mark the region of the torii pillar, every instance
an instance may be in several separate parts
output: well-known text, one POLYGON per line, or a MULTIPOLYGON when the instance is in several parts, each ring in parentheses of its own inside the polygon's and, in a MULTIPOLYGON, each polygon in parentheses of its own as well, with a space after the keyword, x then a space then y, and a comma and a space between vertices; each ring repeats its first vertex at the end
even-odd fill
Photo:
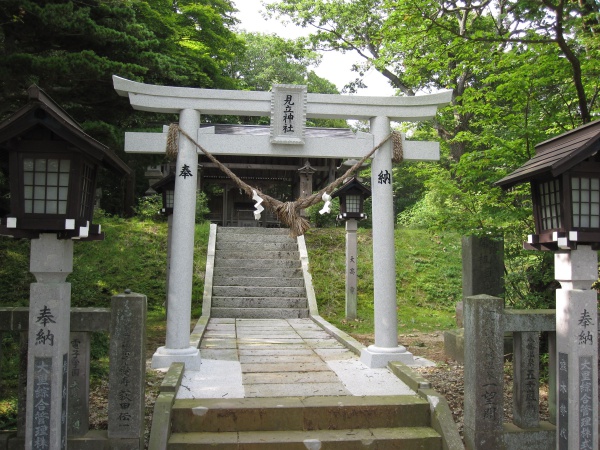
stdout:
MULTIPOLYGON (((142 84, 114 76, 113 80, 116 92, 128 97, 133 108, 146 111, 180 114, 180 127, 213 155, 278 156, 300 158, 361 158, 390 134, 390 120, 410 122, 428 120, 434 117, 438 107, 451 102, 451 91, 415 97, 370 97, 322 94, 304 94, 305 102, 300 110, 298 103, 294 107, 296 116, 318 118, 370 120, 371 133, 358 132, 353 139, 341 139, 330 137, 294 137, 291 142, 278 141, 267 135, 216 135, 214 128, 199 128, 199 114, 257 116, 275 116, 284 110, 271 92, 231 91, 158 86, 142 84)), ((166 345, 158 349, 153 358, 153 368, 167 367, 173 362, 184 362, 187 369, 199 368, 200 360, 198 350, 189 346, 194 237, 195 181, 197 174, 197 151, 186 138, 180 137, 173 218, 172 264, 169 277, 167 331, 166 345)), ((390 140, 375 153, 372 164, 374 284, 375 344, 362 351, 361 361, 370 367, 385 367, 389 361, 399 361, 410 364, 414 361, 411 353, 398 343, 392 178, 392 144, 390 140)), ((125 151, 135 153, 165 153, 167 133, 125 133, 125 151)), ((439 160, 439 143, 403 141, 403 155, 405 160, 439 160)), ((301 88, 297 86, 283 85, 274 90, 289 91, 295 95, 301 88)))

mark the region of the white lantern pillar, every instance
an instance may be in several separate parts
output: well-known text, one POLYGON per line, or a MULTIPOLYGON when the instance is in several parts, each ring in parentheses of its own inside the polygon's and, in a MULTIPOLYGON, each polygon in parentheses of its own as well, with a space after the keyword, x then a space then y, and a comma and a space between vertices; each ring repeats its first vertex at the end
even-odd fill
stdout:
POLYGON ((70 326, 71 284, 65 281, 73 266, 73 241, 70 239, 58 240, 56 234, 46 233, 31 241, 30 271, 36 277, 36 282, 31 284, 30 291, 28 346, 25 445, 26 450, 41 448, 48 449, 67 449, 68 385, 68 362, 70 326))
POLYGON ((357 221, 356 219, 347 219, 345 224, 346 232, 346 301, 345 309, 346 313, 346 319, 351 320, 355 320, 357 317, 357 221))

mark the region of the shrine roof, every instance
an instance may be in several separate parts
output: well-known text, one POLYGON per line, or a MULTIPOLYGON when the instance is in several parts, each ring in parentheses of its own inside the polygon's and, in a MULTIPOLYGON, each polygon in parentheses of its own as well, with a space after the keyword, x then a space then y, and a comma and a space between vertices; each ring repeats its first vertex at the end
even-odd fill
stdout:
POLYGON ((597 120, 535 145, 536 155, 515 171, 495 183, 505 189, 530 180, 549 176, 556 177, 594 155, 600 150, 600 120, 597 120))

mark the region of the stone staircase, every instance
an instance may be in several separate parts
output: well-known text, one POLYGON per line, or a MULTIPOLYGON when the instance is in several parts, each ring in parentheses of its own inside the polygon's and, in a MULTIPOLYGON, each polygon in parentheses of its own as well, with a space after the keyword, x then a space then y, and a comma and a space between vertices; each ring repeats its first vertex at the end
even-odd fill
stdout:
POLYGON ((416 396, 386 396, 382 397, 304 397, 176 400, 172 412, 172 431, 168 446, 168 450, 203 449, 285 450, 289 449, 332 450, 374 449, 381 450, 442 450, 442 440, 439 434, 430 427, 430 407, 428 402, 416 396))
POLYGON ((211 317, 220 318, 308 318, 308 306, 297 242, 288 236, 288 229, 250 227, 246 228, 218 227, 216 241, 211 310, 211 317))

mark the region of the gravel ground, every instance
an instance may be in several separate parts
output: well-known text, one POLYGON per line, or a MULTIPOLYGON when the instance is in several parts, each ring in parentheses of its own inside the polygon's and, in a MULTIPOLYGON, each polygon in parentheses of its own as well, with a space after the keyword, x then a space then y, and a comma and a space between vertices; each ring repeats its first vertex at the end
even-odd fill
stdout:
MULTIPOLYGON (((443 332, 423 333, 414 333, 399 335, 400 343, 416 356, 420 356, 434 362, 437 366, 415 368, 421 375, 431 382, 433 389, 445 397, 452 412, 454 420, 457 425, 461 437, 463 437, 464 415, 464 369, 463 365, 447 357, 444 352, 443 332)), ((512 364, 508 361, 505 365, 504 388, 504 422, 512 422, 512 364)), ((548 420, 547 384, 540 387, 540 420, 548 420)), ((355 335, 354 337, 365 345, 373 344, 373 337, 369 335, 355 335)))

